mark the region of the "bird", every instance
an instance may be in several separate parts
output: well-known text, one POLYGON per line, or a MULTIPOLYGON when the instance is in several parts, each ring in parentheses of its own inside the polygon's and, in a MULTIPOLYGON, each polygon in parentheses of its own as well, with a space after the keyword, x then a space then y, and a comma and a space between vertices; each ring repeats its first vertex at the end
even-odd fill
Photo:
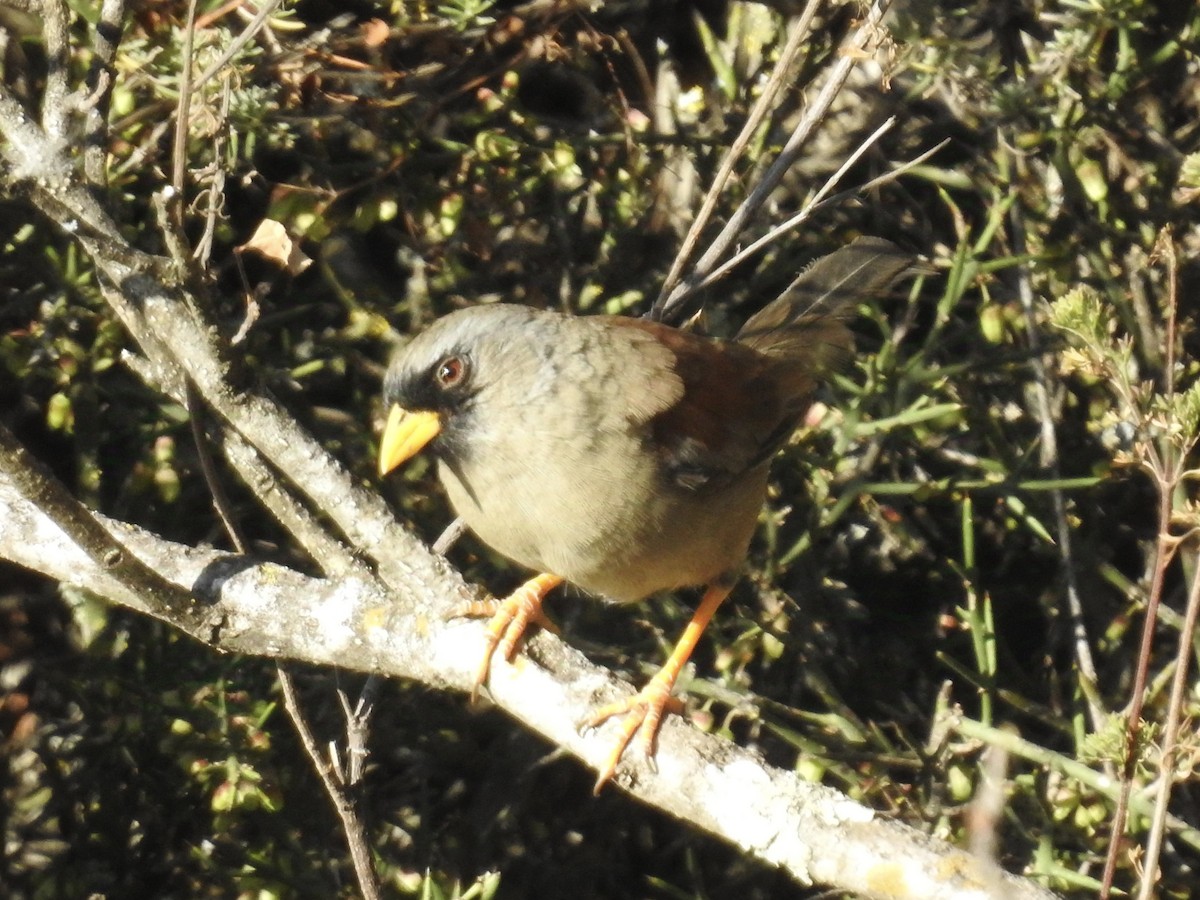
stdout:
POLYGON ((602 599, 628 604, 680 588, 703 588, 699 604, 666 662, 639 692, 598 709, 584 724, 595 727, 614 717, 620 720, 611 749, 599 766, 595 792, 612 778, 633 738, 651 762, 663 716, 683 709, 671 689, 713 615, 735 586, 766 498, 770 462, 801 421, 819 384, 851 360, 855 343, 847 324, 863 300, 885 293, 915 259, 886 239, 863 236, 812 264, 775 300, 750 317, 732 339, 722 340, 643 318, 574 314, 496 302, 463 308, 443 316, 393 354, 383 381, 383 403, 387 413, 378 459, 381 478, 426 448, 436 457, 440 482, 454 510, 484 544, 535 575, 507 597, 472 604, 466 613, 488 617, 486 649, 476 671, 475 692, 486 683, 496 652, 510 660, 530 623, 549 624, 541 608, 546 595, 564 581, 602 599))

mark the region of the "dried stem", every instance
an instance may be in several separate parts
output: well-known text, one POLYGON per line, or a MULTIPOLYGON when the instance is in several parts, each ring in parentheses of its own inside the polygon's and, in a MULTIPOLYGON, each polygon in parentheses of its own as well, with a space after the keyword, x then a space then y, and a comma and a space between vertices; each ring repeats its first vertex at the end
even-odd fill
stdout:
POLYGON ((193 90, 193 74, 196 0, 189 0, 181 58, 179 97, 176 108, 172 153, 171 185, 174 190, 170 203, 172 225, 177 229, 183 228, 184 191, 187 168, 187 149, 193 90))
POLYGON ((350 794, 336 776, 333 765, 323 754, 303 714, 292 676, 282 664, 277 664, 277 673, 285 707, 305 750, 327 793, 332 800, 346 838, 359 886, 365 900, 379 900, 382 896, 380 885, 374 870, 364 824, 358 816, 357 806, 350 794))
POLYGON ((659 300, 669 295, 681 276, 684 267, 694 251, 697 243, 735 166, 769 111, 785 78, 791 70, 804 38, 809 35, 812 21, 823 0, 809 0, 799 19, 790 27, 787 41, 760 96, 754 105, 741 131, 727 152, 685 237, 661 288, 659 300))
POLYGON ((267 0, 252 20, 217 59, 199 76, 194 81, 193 90, 199 91, 208 81, 219 73, 247 43, 253 39, 265 25, 268 18, 275 13, 282 4, 282 0, 267 0))
MULTIPOLYGON (((1151 900, 1157 876, 1174 776, 1184 700, 1189 688, 1188 677, 1198 614, 1200 610, 1200 561, 1194 554, 1185 618, 1179 639, 1179 645, 1161 746, 1158 787, 1150 831, 1145 844, 1139 900, 1151 900)), ((1158 241, 1166 260, 1168 282, 1166 368, 1165 375, 1167 397, 1175 395, 1176 322, 1178 309, 1178 268, 1174 244, 1165 230, 1158 241)), ((1187 473, 1172 472, 1171 495, 1187 473)), ((1186 452, 1179 455, 1179 466, 1184 464, 1186 452)))
MULTIPOLYGON (((1188 475, 1183 466, 1197 439, 1196 434, 1177 436, 1167 433, 1158 441, 1149 441, 1145 467, 1152 476, 1158 496, 1158 535, 1154 571, 1148 595, 1129 706, 1120 792, 1114 812, 1108 849, 1101 881, 1100 900, 1107 900, 1111 892, 1123 835, 1125 831, 1138 758, 1151 654, 1158 621, 1166 570, 1182 545, 1192 538, 1192 534, 1178 536, 1171 534, 1175 495, 1179 485, 1188 475)), ((1158 793, 1160 810, 1156 810, 1146 848, 1145 870, 1153 879, 1161 846, 1161 825, 1156 836, 1154 821, 1165 814, 1170 791, 1172 759, 1183 697, 1176 698, 1174 686, 1165 729, 1172 735, 1162 754, 1160 778, 1166 781, 1158 793), (1174 708, 1177 698, 1180 708, 1174 708)), ((1175 399, 1175 381, 1172 373, 1175 356, 1173 347, 1178 300, 1177 260, 1169 232, 1165 230, 1159 236, 1158 247, 1166 258, 1168 282, 1167 313, 1168 335, 1171 341, 1166 354, 1168 372, 1165 377, 1165 397, 1169 403, 1175 399)), ((1187 614, 1175 679, 1186 675, 1191 635, 1195 631, 1195 584, 1189 595, 1187 614)), ((1141 891, 1145 892, 1149 883, 1143 873, 1141 891)))
MULTIPOLYGON (((1079 589, 1073 547, 1073 537, 1068 517, 1064 491, 1055 490, 1052 495, 1056 540, 1066 592, 1065 603, 1072 639, 1072 647, 1092 729, 1097 730, 1102 727, 1107 714, 1099 699, 1097 671, 1086 626, 1083 604, 1079 589)), ((1048 370, 1048 360, 1043 348, 1032 284, 1027 266, 1020 266, 1017 272, 1019 297, 1025 321, 1031 355, 1035 409, 1040 431, 1040 461, 1054 479, 1062 476, 1048 370)), ((1013 207, 1009 212, 1009 232, 1016 257, 1027 257, 1028 250, 1023 221, 1013 207)), ((1001 145, 1012 148, 1014 142, 1006 140, 1001 145)))
POLYGON ((44 43, 47 57, 47 70, 41 121, 46 134, 56 140, 63 140, 67 136, 70 115, 69 66, 69 13, 66 3, 61 0, 43 0, 41 7, 44 43))
POLYGON ((1155 565, 1148 594, 1126 726, 1126 740, 1120 787, 1112 821, 1109 845, 1101 881, 1100 900, 1107 900, 1111 890, 1123 834, 1125 829, 1138 756, 1142 723, 1141 717, 1144 704, 1150 657, 1154 636, 1158 622, 1158 611, 1161 600, 1166 571, 1179 544, 1168 532, 1171 514, 1171 490, 1165 482, 1157 481, 1159 498, 1158 521, 1160 530, 1155 553, 1155 565))
POLYGON ((1166 721, 1162 738, 1158 785, 1150 830, 1144 849, 1142 877, 1138 896, 1139 900, 1152 900, 1158 873, 1158 865, 1167 824, 1170 796, 1175 780, 1174 774, 1184 702, 1189 690, 1188 676, 1193 648, 1192 641, 1196 631, 1197 618, 1200 613, 1200 565, 1195 565, 1189 590, 1185 618, 1181 632, 1166 721))
POLYGON ((108 141, 107 120, 114 79, 113 65, 123 32, 125 0, 103 0, 99 20, 94 28, 93 43, 93 56, 87 84, 88 96, 84 127, 84 170, 89 183, 98 186, 107 185, 107 169, 108 141))
POLYGON ((704 280, 726 254, 770 194, 799 157, 805 142, 825 116, 867 44, 877 33, 879 24, 891 0, 874 0, 863 23, 840 49, 840 58, 831 70, 829 78, 814 101, 805 111, 782 150, 691 271, 665 298, 660 297, 650 312, 650 318, 668 321, 684 318, 688 309, 682 299, 694 293, 695 285, 704 280))
POLYGON ((829 196, 829 192, 857 159, 891 128, 895 118, 889 118, 852 153, 846 163, 837 170, 799 212, 783 223, 774 227, 765 235, 746 247, 716 268, 679 299, 685 298, 710 286, 747 259, 794 230, 810 218, 815 212, 824 207, 861 194, 895 180, 914 167, 919 165, 943 146, 945 141, 925 152, 913 160, 861 186, 829 196))

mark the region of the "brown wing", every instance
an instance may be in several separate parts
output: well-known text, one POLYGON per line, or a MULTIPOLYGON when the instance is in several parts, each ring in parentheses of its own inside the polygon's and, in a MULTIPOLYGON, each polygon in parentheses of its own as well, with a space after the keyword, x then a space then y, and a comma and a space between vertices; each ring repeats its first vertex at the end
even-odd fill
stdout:
POLYGON ((696 491, 725 484, 768 460, 791 432, 807 404, 814 382, 802 386, 791 379, 780 380, 777 362, 742 344, 714 340, 648 321, 613 317, 610 322, 617 327, 637 329, 652 335, 674 355, 674 373, 683 383, 682 398, 650 420, 650 438, 662 462, 664 475, 680 486, 696 491))
POLYGON ((859 300, 884 291, 912 265, 912 257, 884 239, 864 237, 817 261, 800 275, 784 294, 750 319, 733 342, 716 341, 654 322, 617 317, 603 317, 613 327, 641 330, 674 355, 674 374, 682 381, 682 396, 653 408, 662 410, 649 419, 650 435, 666 476, 682 487, 698 491, 724 484, 769 460, 806 410, 819 378, 849 361, 854 341, 845 324, 859 300))

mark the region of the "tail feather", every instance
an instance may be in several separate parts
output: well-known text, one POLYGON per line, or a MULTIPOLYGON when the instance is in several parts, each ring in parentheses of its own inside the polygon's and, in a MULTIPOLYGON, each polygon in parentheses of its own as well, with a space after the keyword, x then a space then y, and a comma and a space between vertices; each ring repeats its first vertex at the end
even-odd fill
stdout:
POLYGON ((845 324, 861 300, 884 292, 914 264, 914 257, 888 241, 878 237, 860 237, 847 246, 819 259, 802 272, 782 295, 748 320, 735 339, 765 355, 793 360, 810 375, 848 362, 853 350, 853 338, 845 324))

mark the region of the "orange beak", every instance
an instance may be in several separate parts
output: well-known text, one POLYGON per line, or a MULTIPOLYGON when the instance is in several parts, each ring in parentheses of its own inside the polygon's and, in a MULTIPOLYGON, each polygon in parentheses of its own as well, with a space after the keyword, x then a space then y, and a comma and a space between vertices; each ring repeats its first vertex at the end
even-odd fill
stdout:
POLYGON ((412 412, 395 405, 391 410, 381 438, 379 458, 379 472, 382 477, 415 455, 441 431, 441 421, 436 413, 424 411, 412 412))

